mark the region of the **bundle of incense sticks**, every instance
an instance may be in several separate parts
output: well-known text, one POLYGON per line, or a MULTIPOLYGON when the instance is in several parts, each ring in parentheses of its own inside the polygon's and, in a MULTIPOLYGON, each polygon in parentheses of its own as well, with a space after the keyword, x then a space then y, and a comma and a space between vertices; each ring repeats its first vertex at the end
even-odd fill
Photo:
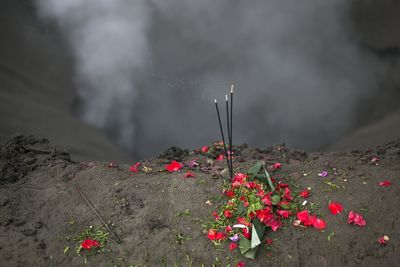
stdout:
POLYGON ((230 110, 229 108, 229 104, 228 95, 225 95, 226 105, 226 111, 228 138, 228 145, 225 141, 225 138, 221 120, 218 104, 217 100, 215 98, 215 103, 220 130, 226 159, 229 173, 229 176, 232 181, 233 177, 233 162, 232 157, 233 159, 232 137, 233 127, 232 129, 233 115, 233 85, 231 85, 230 98, 230 110))

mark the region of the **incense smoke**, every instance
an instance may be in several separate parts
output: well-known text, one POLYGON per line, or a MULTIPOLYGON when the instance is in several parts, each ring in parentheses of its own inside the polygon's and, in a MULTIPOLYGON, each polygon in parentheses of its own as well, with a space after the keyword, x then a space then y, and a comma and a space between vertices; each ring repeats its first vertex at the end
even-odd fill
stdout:
POLYGON ((347 0, 313 0, 300 2, 293 0, 246 1, 178 0, 164 1, 160 0, 144 1, 70 0, 61 1, 39 0, 39 9, 41 16, 54 19, 66 34, 75 55, 78 96, 81 102, 81 115, 83 119, 106 130, 123 146, 139 157, 153 155, 172 145, 194 147, 219 139, 217 121, 212 100, 217 97, 222 103, 231 83, 235 84, 234 143, 244 142, 263 147, 273 143, 284 142, 290 145, 307 149, 319 148, 335 140, 352 127, 355 109, 362 98, 376 93, 380 66, 374 59, 359 48, 354 36, 349 15, 350 5, 347 0))

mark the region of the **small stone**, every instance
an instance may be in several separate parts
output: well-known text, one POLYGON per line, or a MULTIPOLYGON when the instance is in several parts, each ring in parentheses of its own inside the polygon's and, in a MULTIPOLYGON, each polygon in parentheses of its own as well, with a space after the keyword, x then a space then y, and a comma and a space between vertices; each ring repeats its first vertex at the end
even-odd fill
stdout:
POLYGON ((14 226, 18 227, 22 226, 26 224, 26 221, 24 220, 17 220, 14 224, 14 226))

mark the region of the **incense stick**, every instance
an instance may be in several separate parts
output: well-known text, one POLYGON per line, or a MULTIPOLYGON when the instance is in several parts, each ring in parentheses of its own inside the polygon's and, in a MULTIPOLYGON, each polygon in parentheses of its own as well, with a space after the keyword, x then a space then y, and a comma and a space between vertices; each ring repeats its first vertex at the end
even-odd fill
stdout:
POLYGON ((229 111, 228 97, 229 96, 225 95, 226 103, 227 122, 228 135, 229 149, 228 157, 229 155, 228 166, 231 180, 233 177, 233 171, 231 159, 232 157, 232 150, 231 143, 232 145, 231 138, 230 120, 229 111))
POLYGON ((232 174, 231 174, 233 178, 233 174, 233 139, 233 128, 232 124, 233 120, 233 85, 231 85, 230 100, 231 100, 230 107, 230 142, 229 147, 230 145, 230 162, 232 174))
POLYGON ((215 98, 215 104, 218 118, 221 134, 224 148, 225 156, 227 161, 228 167, 228 171, 229 169, 229 162, 226 146, 223 130, 221 120, 219 111, 218 104, 217 100, 215 98))
POLYGON ((116 234, 109 226, 98 212, 93 205, 89 200, 78 187, 75 187, 75 188, 95 214, 100 220, 107 229, 113 236, 117 242, 117 243, 121 243, 122 242, 121 240, 116 234))

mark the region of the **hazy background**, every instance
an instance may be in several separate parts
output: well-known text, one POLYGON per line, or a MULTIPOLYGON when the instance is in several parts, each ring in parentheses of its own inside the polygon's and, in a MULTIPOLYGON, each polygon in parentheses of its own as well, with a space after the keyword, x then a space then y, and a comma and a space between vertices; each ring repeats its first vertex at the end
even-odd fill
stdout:
POLYGON ((48 137, 71 150, 78 158, 108 159, 112 157, 120 160, 152 156, 173 145, 191 148, 219 139, 219 131, 213 102, 216 97, 224 105, 224 97, 231 84, 235 85, 234 141, 264 147, 277 142, 285 142, 290 146, 309 150, 324 149, 339 149, 377 144, 399 137, 400 72, 399 67, 399 4, 395 1, 380 1, 310 0, 299 3, 294 0, 282 1, 276 0, 247 2, 243 1, 172 1, 42 0, 19 3, 9 0, 2 2, 1 15, 4 40, 0 44, 0 99, 2 106, 0 133, 2 138, 15 131, 30 132, 48 137))

